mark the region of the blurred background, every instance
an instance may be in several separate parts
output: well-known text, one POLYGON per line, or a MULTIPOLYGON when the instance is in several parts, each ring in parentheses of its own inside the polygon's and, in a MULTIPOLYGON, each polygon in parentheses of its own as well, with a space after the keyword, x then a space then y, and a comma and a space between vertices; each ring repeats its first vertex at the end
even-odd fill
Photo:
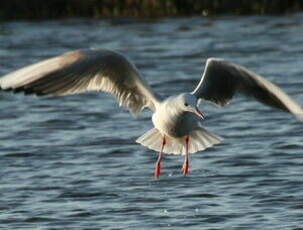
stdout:
POLYGON ((224 0, 84 0, 51 0, 47 1, 33 0, 4 0, 0 2, 0 19, 4 20, 17 19, 46 19, 55 18, 84 17, 99 18, 103 16, 142 16, 146 17, 167 16, 213 15, 222 14, 253 14, 257 15, 270 14, 281 14, 298 12, 303 9, 303 2, 296 0, 240 0, 236 1, 224 0))

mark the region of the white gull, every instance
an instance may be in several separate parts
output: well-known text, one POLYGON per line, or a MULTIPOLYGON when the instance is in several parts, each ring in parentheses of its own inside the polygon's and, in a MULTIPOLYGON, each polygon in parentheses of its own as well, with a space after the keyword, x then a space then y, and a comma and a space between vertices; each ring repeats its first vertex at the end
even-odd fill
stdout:
POLYGON ((135 66, 125 56, 113 51, 101 49, 84 49, 70 52, 27 66, 0 78, 0 86, 2 90, 11 90, 15 92, 22 92, 39 95, 63 95, 74 94, 86 91, 97 90, 109 92, 115 96, 120 105, 126 106, 136 116, 143 108, 147 107, 153 112, 152 119, 154 127, 135 141, 159 153, 154 172, 155 178, 160 176, 162 153, 181 154, 185 155, 182 171, 184 175, 188 174, 189 163, 188 154, 200 151, 219 143, 222 139, 218 136, 208 131, 201 126, 200 121, 205 118, 202 112, 198 110, 198 105, 201 100, 206 100, 221 106, 226 105, 237 92, 250 96, 267 105, 293 114, 302 119, 303 111, 299 105, 277 86, 259 75, 239 65, 221 59, 211 58, 207 60, 205 69, 199 84, 192 92, 184 93, 164 99, 155 94, 141 76, 135 66))

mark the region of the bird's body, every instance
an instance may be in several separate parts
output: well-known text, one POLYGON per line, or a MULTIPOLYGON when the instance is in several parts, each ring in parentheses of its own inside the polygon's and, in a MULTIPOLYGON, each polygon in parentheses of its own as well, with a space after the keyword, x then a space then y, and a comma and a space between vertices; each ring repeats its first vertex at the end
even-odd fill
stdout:
POLYGON ((192 113, 183 110, 178 103, 180 95, 178 96, 172 96, 168 98, 159 104, 156 108, 156 110, 152 117, 153 124, 160 132, 172 138, 180 138, 185 136, 195 129, 199 127, 199 117, 192 113))
POLYGON ((155 111, 152 117, 152 120, 155 128, 152 129, 136 140, 137 142, 155 151, 160 151, 156 166, 155 175, 157 178, 160 173, 160 164, 162 157, 162 153, 175 154, 185 154, 185 159, 184 164, 182 168, 183 174, 188 175, 188 153, 194 153, 205 149, 220 142, 221 138, 213 134, 202 128, 200 122, 203 115, 199 110, 199 117, 191 111, 192 107, 196 107, 197 99, 192 94, 184 93, 183 94, 172 96, 162 101, 158 101, 155 107, 155 111), (162 146, 158 144, 162 142, 162 146))
POLYGON ((218 136, 208 131, 201 126, 201 119, 205 118, 198 108, 198 100, 206 100, 221 106, 226 105, 237 92, 250 96, 267 105, 293 114, 302 120, 303 110, 299 105, 277 86, 255 73, 239 65, 221 59, 211 58, 207 60, 205 70, 198 86, 191 92, 180 94, 163 99, 156 95, 141 76, 135 66, 124 56, 114 51, 98 49, 87 49, 70 52, 20 69, 0 78, 0 89, 7 91, 22 92, 39 95, 65 95, 94 90, 100 90, 108 92, 115 96, 119 104, 125 106, 135 115, 147 106, 153 113, 152 120, 154 127, 138 138, 137 142, 160 153, 159 154, 155 169, 155 177, 160 176, 160 165, 162 158, 162 153, 184 154, 185 158, 182 170, 184 175, 188 175, 188 154, 200 151, 219 143, 222 139, 218 136))

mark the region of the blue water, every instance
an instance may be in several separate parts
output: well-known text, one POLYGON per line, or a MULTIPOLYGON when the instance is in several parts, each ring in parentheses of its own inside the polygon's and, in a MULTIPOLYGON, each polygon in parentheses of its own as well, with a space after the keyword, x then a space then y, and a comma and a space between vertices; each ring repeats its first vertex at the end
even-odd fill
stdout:
MULTIPOLYGON (((190 175, 184 178, 180 171, 183 160, 181 156, 164 156, 161 179, 153 179, 153 170, 157 154, 135 143, 136 138, 152 127, 150 119, 151 114, 147 109, 137 118, 132 117, 126 109, 120 109, 114 99, 107 94, 94 92, 74 96, 41 98, 5 92, 0 92, 0 229, 12 230, 19 229, 59 230, 66 229, 167 229, 171 230, 220 229, 279 229, 288 230, 301 229, 303 222, 303 189, 302 124, 290 115, 264 106, 252 100, 242 97, 235 98, 228 107, 220 109, 206 103, 200 105, 208 119, 202 123, 207 129, 225 138, 221 144, 190 156, 190 175)), ((180 18, 147 19, 78 19, 30 22, 0 22, 0 75, 37 61, 75 49, 91 47, 113 49, 121 52, 132 60, 156 92, 164 96, 191 91, 199 81, 207 57, 220 57, 240 64, 265 76, 280 86, 303 105, 303 13, 285 16, 251 17, 238 16, 180 18)))

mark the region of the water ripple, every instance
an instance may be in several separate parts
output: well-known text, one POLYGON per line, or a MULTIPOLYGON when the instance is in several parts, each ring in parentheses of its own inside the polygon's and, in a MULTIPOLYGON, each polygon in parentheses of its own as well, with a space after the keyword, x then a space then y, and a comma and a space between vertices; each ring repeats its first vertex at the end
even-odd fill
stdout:
MULTIPOLYGON (((145 111, 135 120, 126 109, 120 109, 110 96, 97 92, 65 97, 38 97, 0 92, 1 105, 0 162, 1 193, 0 202, 0 228, 13 229, 182 229, 278 229, 289 230, 300 229, 303 223, 302 206, 303 200, 302 161, 302 125, 290 115, 271 109, 243 97, 238 97, 223 109, 213 107, 207 103, 202 103, 201 108, 208 118, 202 124, 208 129, 224 138, 222 144, 190 156, 190 175, 184 178, 180 172, 183 156, 165 156, 162 165, 162 177, 158 180, 153 178, 154 163, 158 154, 134 143, 135 139, 152 127, 150 112, 145 111)), ((237 16, 148 19, 125 18, 113 19, 75 19, 33 22, 6 22, 1 24, 0 39, 0 74, 4 74, 24 65, 74 49, 89 47, 114 49, 123 53, 133 60, 142 74, 157 93, 166 96, 180 92, 192 91, 200 78, 207 57, 219 57, 242 64, 274 81, 303 104, 302 88, 303 82, 301 65, 303 45, 302 14, 283 16, 245 17, 237 16)))

